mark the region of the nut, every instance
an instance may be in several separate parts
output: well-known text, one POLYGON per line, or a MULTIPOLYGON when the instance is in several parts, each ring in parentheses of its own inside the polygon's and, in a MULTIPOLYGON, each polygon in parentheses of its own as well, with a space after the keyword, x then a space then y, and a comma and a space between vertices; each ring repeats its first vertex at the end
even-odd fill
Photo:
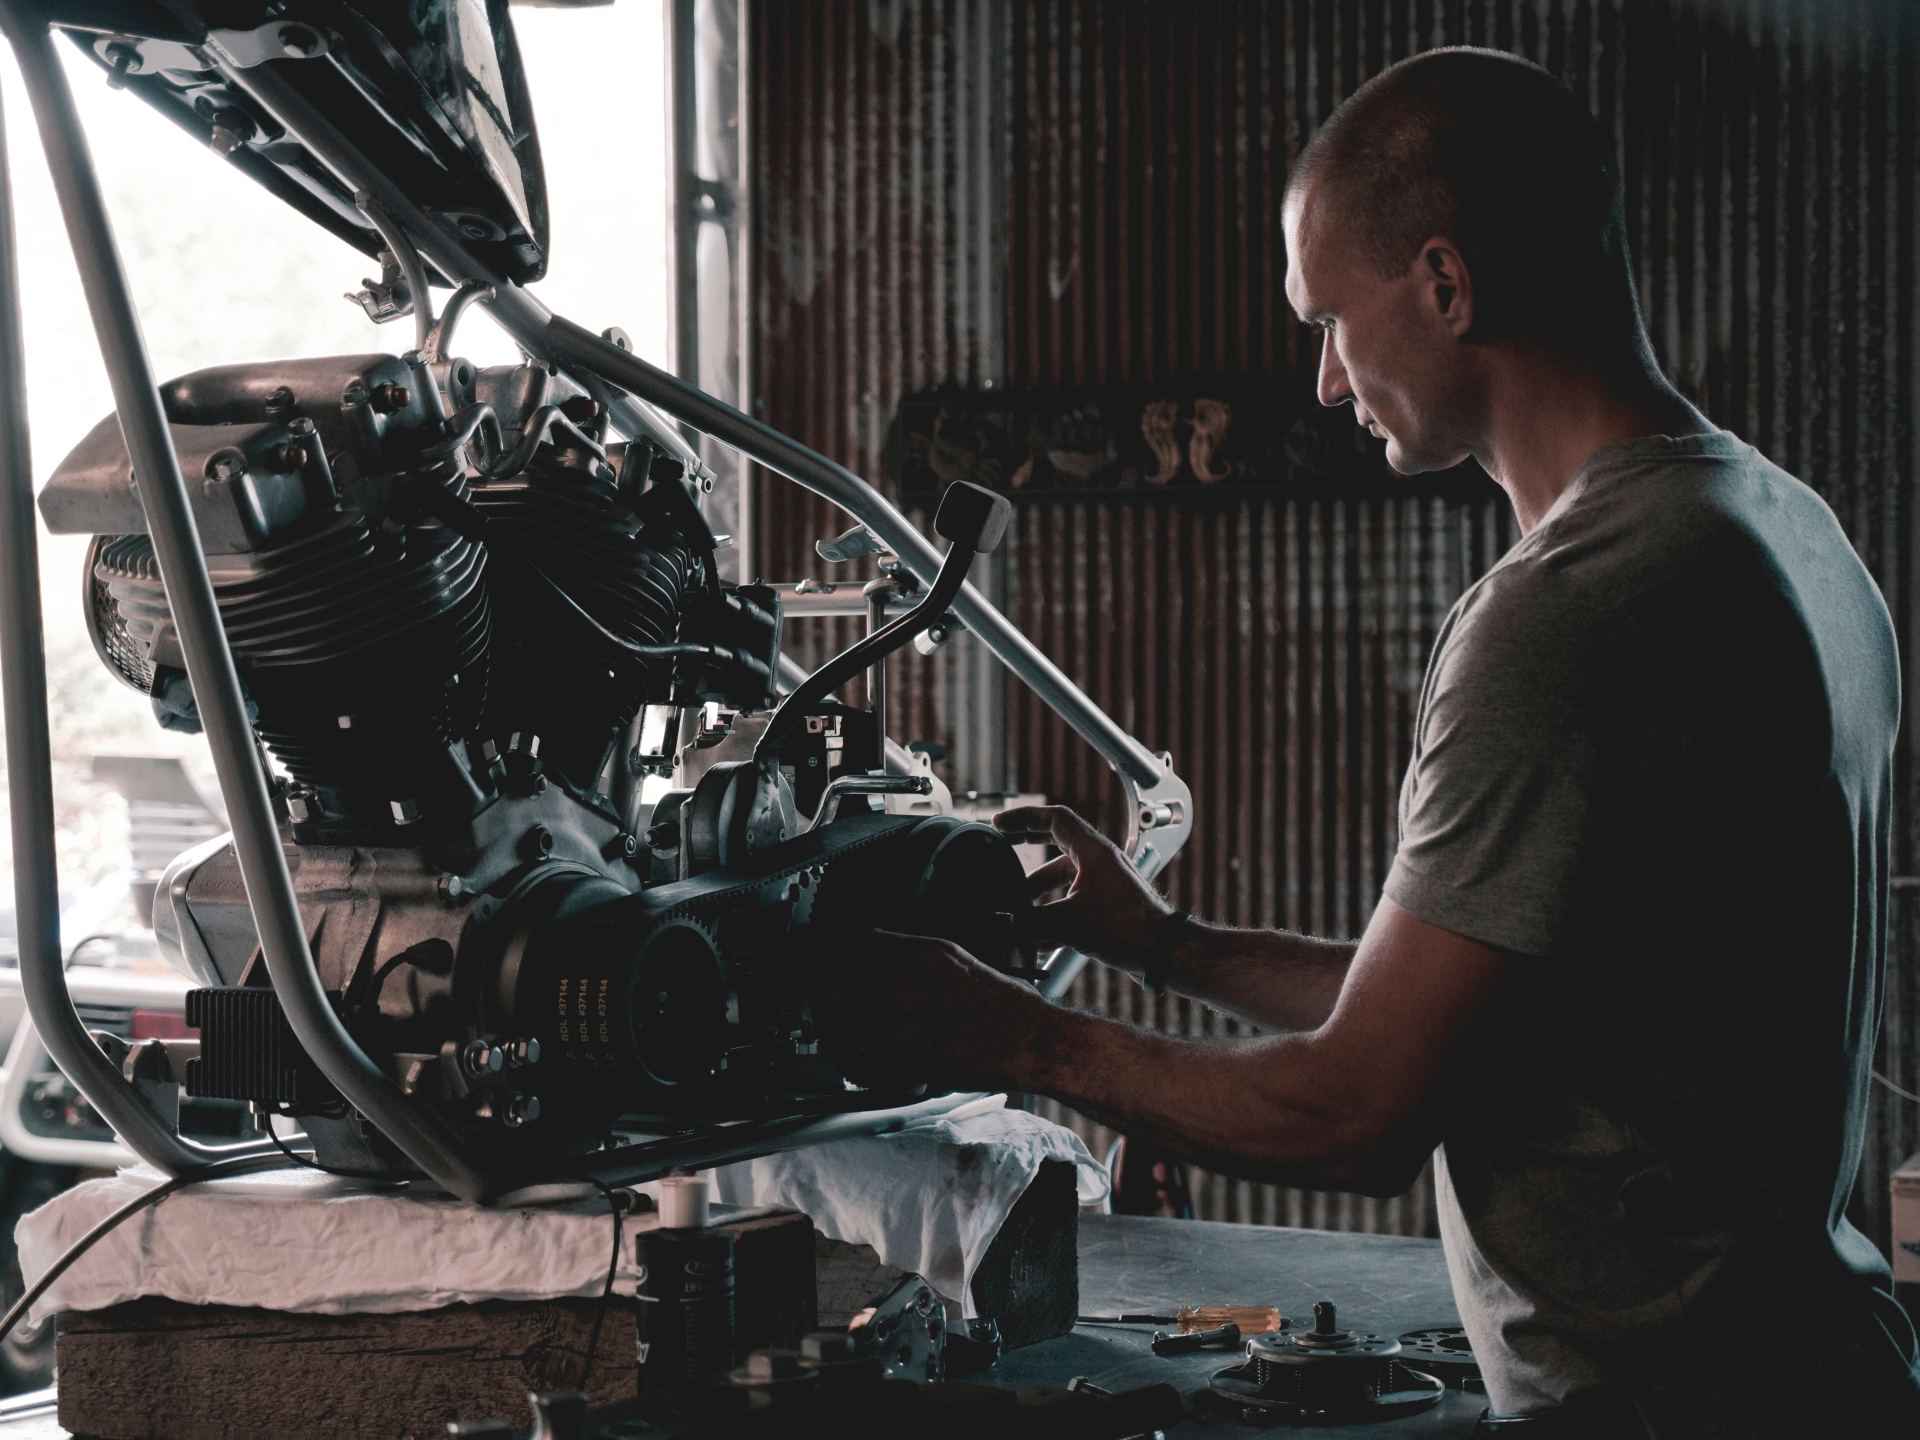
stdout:
POLYGON ((510 1099, 502 1117, 507 1128, 516 1129, 538 1120, 541 1112, 540 1099, 535 1095, 514 1094, 510 1099))
POLYGON ((390 414, 406 408, 410 404, 411 396, 408 387, 387 382, 373 387, 368 396, 372 408, 378 413, 390 414))

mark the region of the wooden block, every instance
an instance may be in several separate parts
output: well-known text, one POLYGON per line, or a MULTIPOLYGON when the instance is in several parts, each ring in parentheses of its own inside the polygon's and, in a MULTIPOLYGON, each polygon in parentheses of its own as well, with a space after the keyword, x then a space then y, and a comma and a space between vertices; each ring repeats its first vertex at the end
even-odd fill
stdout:
MULTIPOLYGON (((382 1315, 316 1316, 229 1307, 198 1307, 147 1298, 101 1311, 62 1315, 57 1342, 59 1420, 69 1433, 119 1440, 251 1440, 257 1437, 399 1437, 403 1440, 443 1437, 449 1421, 494 1416, 522 1420, 528 1391, 579 1386, 586 1343, 600 1302, 589 1300, 449 1306, 435 1311, 382 1315)), ((608 1305, 587 1389, 596 1403, 634 1395, 633 1301, 615 1298, 608 1305)))
MULTIPOLYGON (((495 1302, 387 1315, 314 1316, 235 1307, 201 1307, 152 1299, 60 1317, 57 1345, 59 1421, 68 1432, 111 1440, 308 1440, 397 1440, 444 1436, 450 1420, 498 1417, 523 1423, 528 1391, 579 1387, 588 1339, 602 1302, 586 1298, 534 1303, 495 1302)), ((781 1212, 730 1224, 736 1244, 736 1334, 740 1350, 795 1344, 816 1323, 812 1225, 796 1212, 781 1212)), ((632 1398, 636 1391, 634 1301, 617 1297, 607 1302, 587 1390, 595 1404, 632 1398)))

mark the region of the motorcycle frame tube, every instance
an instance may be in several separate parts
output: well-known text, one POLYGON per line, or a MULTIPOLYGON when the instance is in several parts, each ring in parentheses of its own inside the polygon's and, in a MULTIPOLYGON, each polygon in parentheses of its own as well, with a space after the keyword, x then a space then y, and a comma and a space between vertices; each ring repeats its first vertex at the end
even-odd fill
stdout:
POLYGON ((704 1169, 848 1137, 893 1133, 987 1098, 985 1092, 947 1094, 893 1108, 743 1122, 698 1135, 669 1137, 620 1146, 586 1157, 562 1178, 594 1179, 610 1185, 631 1185, 657 1178, 674 1170, 704 1169))
MULTIPOLYGON (((548 309, 530 293, 488 269, 460 241, 385 176, 269 64, 243 69, 215 53, 225 79, 248 93, 297 136, 349 187, 372 194, 387 215, 449 279, 487 281, 497 289, 488 310, 523 348, 562 367, 587 371, 657 409, 732 447, 750 459, 823 496, 862 522, 929 587, 939 569, 941 553, 876 489, 842 465, 548 309)), ((1158 757, 1098 707, 970 583, 951 606, 956 616, 1017 676, 1127 778, 1145 788, 1160 784, 1167 772, 1158 757)), ((676 453, 691 454, 681 440, 676 453)))
POLYGON ((141 1159, 174 1174, 208 1158, 172 1131, 125 1082, 81 1022, 67 988, 61 943, 46 667, 28 421, 23 329, 10 170, 6 157, 4 116, 0 116, 0 616, 0 699, 4 705, 19 951, 17 972, 28 1007, 13 1048, 18 1059, 24 1037, 34 1036, 92 1100, 103 1117, 141 1159))
MULTIPOLYGON (((167 423, 82 128, 46 22, 29 5, 9 0, 0 15, 23 75, 98 339, 184 658, 235 839, 235 848, 271 981, 295 1035, 329 1081, 431 1179, 458 1196, 474 1197, 496 1186, 464 1156, 452 1134, 401 1090, 352 1040, 327 1000, 307 943, 259 756, 167 423)), ((24 657, 18 697, 9 674, 7 719, 18 709, 27 728, 17 777, 31 789, 15 806, 16 837, 22 825, 44 824, 43 839, 25 835, 31 921, 23 910, 23 942, 30 933, 38 944, 27 994, 29 1012, 57 1062, 136 1153, 175 1174, 232 1153, 199 1146, 165 1129, 86 1035, 63 984, 50 989, 48 967, 58 970, 57 923, 36 892, 54 886, 52 865, 32 862, 52 845, 50 754, 46 739, 44 656, 24 657)), ((37 596, 16 593, 38 579, 32 547, 32 497, 20 441, 13 441, 8 537, 31 564, 7 566, 9 633, 43 643, 37 596)), ((16 348, 8 402, 23 400, 25 379, 16 348)), ((11 319, 10 334, 19 336, 16 285, 11 319)), ((247 1147, 247 1153, 273 1153, 266 1141, 247 1147)), ((25 435, 23 406, 12 434, 25 435)))

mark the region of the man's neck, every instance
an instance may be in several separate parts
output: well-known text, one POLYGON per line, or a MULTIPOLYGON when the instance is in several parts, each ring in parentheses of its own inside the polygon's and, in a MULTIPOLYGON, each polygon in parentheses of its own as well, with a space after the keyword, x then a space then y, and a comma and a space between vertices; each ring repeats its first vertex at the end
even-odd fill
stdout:
POLYGON ((1609 372, 1575 362, 1550 350, 1517 347, 1496 363, 1481 442, 1474 447, 1475 457, 1510 496, 1522 534, 1529 533, 1543 520, 1589 458, 1608 445, 1644 435, 1700 433, 1715 427, 1654 369, 1636 364, 1609 372))

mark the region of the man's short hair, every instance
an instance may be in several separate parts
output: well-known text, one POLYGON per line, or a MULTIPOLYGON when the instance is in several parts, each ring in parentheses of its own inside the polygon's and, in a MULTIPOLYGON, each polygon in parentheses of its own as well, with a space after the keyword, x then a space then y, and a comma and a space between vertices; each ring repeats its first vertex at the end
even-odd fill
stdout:
POLYGON ((1366 82, 1340 105, 1302 151, 1287 181, 1290 200, 1313 184, 1338 215, 1336 234, 1359 250, 1383 277, 1402 274, 1429 238, 1448 237, 1466 258, 1476 289, 1476 330, 1484 334, 1524 333, 1559 340, 1644 343, 1628 247, 1622 190, 1610 146, 1584 104, 1551 73, 1519 57, 1493 50, 1461 47, 1430 51, 1396 64, 1366 82))

